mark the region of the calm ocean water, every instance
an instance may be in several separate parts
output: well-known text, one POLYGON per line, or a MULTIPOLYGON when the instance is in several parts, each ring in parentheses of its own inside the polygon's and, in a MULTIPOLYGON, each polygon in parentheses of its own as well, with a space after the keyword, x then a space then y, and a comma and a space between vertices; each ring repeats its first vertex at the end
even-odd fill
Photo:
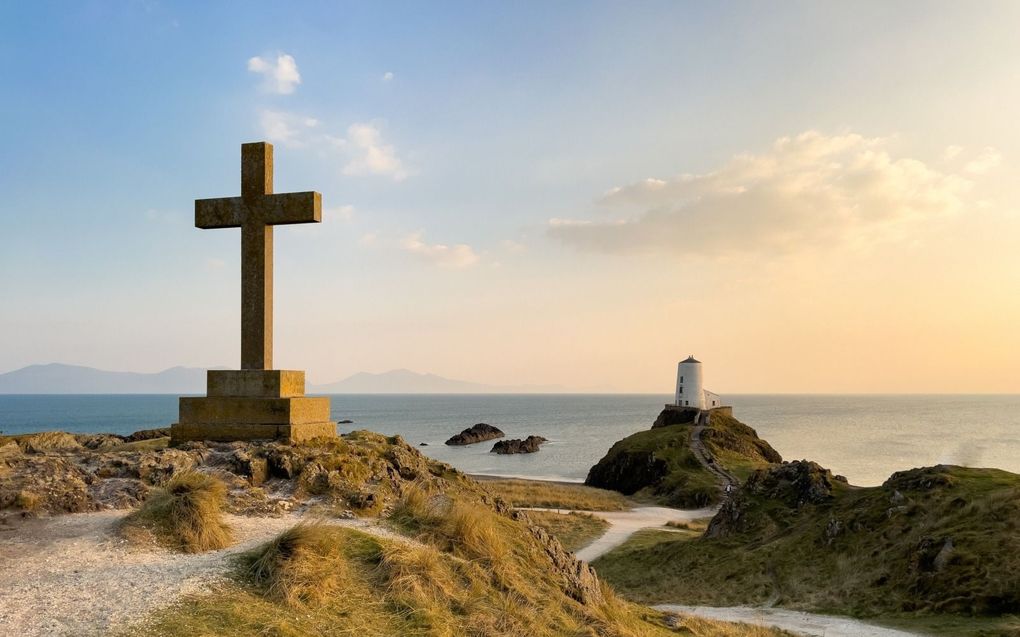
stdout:
MULTIPOLYGON (((669 397, 651 395, 332 395, 333 418, 355 420, 355 425, 343 425, 340 431, 363 428, 388 434, 399 434, 429 455, 469 472, 582 481, 588 470, 619 438, 649 427, 669 397), (536 455, 500 456, 488 453, 489 443, 453 449, 442 444, 447 437, 479 421, 499 426, 510 438, 538 434, 551 440, 536 455)), ((765 438, 787 459, 810 458, 861 485, 878 485, 895 470, 942 463, 997 467, 1020 473, 1020 395, 922 396, 731 395, 725 398, 734 405, 735 415, 765 438)), ((0 395, 0 431, 6 434, 48 430, 121 433, 167 425, 176 419, 177 397, 169 395, 0 395)))

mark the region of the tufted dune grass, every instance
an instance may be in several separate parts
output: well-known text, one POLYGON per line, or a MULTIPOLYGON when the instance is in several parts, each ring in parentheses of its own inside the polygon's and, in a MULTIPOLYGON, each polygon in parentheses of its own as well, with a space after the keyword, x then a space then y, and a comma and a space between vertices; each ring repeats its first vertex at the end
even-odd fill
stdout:
POLYGON ((194 553, 225 548, 233 541, 232 532, 224 521, 222 512, 226 494, 226 486, 222 481, 211 475, 187 470, 170 478, 163 487, 153 492, 139 509, 127 516, 120 525, 120 534, 130 540, 141 542, 152 540, 165 547, 189 553, 194 553))
POLYGON ((302 523, 239 558, 231 581, 211 593, 188 597, 131 628, 131 635, 174 637, 192 635, 300 637, 353 635, 364 637, 399 635, 449 637, 654 637, 679 634, 694 637, 774 637, 785 634, 767 629, 680 617, 675 619, 621 600, 606 588, 602 599, 585 605, 564 594, 561 575, 522 523, 502 515, 480 502, 457 500, 442 494, 410 489, 391 514, 390 523, 406 536, 382 536, 323 522, 302 523), (686 628, 673 630, 666 621, 686 628))

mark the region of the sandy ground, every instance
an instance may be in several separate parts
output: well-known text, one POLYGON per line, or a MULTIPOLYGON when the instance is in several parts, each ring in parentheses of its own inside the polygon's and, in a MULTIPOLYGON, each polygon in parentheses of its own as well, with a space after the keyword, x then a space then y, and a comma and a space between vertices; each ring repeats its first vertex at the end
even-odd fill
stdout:
MULTIPOLYGON (((113 511, 24 520, 13 527, 0 527, 0 635, 17 635, 21 637, 105 635, 136 621, 147 613, 173 603, 180 595, 203 591, 222 579, 229 566, 228 557, 256 546, 298 522, 299 517, 265 518, 226 517, 239 542, 227 549, 195 555, 184 555, 163 550, 133 546, 113 533, 116 523, 127 512, 113 511)), ((376 535, 395 536, 372 521, 360 520, 341 520, 334 523, 359 528, 376 535)))
MULTIPOLYGON (((606 520, 610 525, 606 533, 574 554, 580 559, 589 562, 622 544, 633 534, 641 529, 661 527, 670 521, 690 521, 713 516, 718 509, 710 508, 694 510, 684 510, 661 507, 648 506, 637 507, 629 511, 591 511, 587 512, 606 520)), ((568 509, 525 508, 524 510, 536 510, 556 512, 566 514, 572 511, 568 509)))
POLYGON ((708 607, 673 605, 659 605, 654 608, 664 611, 684 613, 712 619, 775 627, 791 631, 806 637, 925 637, 922 635, 873 625, 849 618, 814 614, 788 610, 745 607, 708 607))

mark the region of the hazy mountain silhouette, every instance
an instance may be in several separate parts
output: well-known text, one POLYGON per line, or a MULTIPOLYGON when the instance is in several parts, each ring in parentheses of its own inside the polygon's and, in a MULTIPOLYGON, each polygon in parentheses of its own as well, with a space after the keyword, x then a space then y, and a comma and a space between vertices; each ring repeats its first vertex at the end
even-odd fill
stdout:
MULTIPOLYGON (((0 394, 204 394, 206 387, 206 368, 174 367, 160 372, 150 373, 107 371, 84 366, 51 363, 42 365, 32 365, 0 375, 0 394)), ((497 386, 445 378, 437 375, 401 369, 377 374, 362 372, 336 382, 319 385, 308 384, 307 393, 542 393, 563 392, 562 388, 555 386, 497 386)))
POLYGON ((156 373, 123 372, 100 370, 91 367, 54 363, 41 365, 33 365, 9 372, 0 374, 0 394, 130 394, 153 393, 200 394, 205 392, 206 370, 202 368, 175 367, 156 373))
POLYGON ((399 369, 377 374, 361 372, 340 381, 309 387, 309 392, 320 393, 498 393, 544 393, 563 392, 563 388, 556 386, 499 386, 445 378, 431 373, 419 373, 404 369, 399 369))

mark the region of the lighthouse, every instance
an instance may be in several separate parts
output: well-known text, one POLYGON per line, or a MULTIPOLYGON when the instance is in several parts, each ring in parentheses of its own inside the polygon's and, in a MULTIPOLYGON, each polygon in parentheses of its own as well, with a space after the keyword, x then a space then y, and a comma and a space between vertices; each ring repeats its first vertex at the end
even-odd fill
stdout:
POLYGON ((690 355, 689 357, 678 363, 674 406, 702 410, 714 409, 722 406, 721 397, 704 389, 703 382, 702 363, 690 355))

